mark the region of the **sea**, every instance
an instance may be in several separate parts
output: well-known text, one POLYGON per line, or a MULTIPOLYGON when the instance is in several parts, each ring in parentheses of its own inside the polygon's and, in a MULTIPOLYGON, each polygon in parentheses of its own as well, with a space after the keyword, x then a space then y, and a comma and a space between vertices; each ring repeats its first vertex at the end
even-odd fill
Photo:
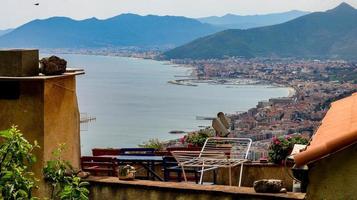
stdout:
POLYGON ((197 87, 171 84, 167 81, 178 79, 191 74, 191 69, 173 65, 163 62, 151 60, 122 57, 70 54, 58 55, 66 59, 69 67, 83 68, 86 74, 77 77, 77 92, 79 107, 82 117, 95 118, 95 120, 81 124, 81 145, 82 155, 91 155, 91 148, 112 148, 135 147, 149 139, 172 140, 183 136, 179 134, 170 134, 169 132, 174 130, 185 131, 194 131, 211 124, 210 120, 198 120, 196 116, 213 117, 219 112, 232 113, 245 111, 257 105, 258 101, 267 100, 271 98, 288 96, 290 88, 278 87, 273 87, 269 85, 227 85, 203 83, 199 83, 197 87))

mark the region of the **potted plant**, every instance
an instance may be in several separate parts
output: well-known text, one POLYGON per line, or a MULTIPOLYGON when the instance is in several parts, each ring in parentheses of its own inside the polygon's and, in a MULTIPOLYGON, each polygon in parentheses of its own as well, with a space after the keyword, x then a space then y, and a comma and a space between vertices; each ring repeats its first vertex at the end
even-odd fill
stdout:
POLYGON ((292 135, 289 135, 285 136, 273 137, 270 145, 268 155, 269 153, 269 160, 274 163, 277 164, 282 164, 282 163, 288 155, 289 156, 295 144, 304 144, 304 145, 308 143, 308 140, 298 135, 290 136, 292 135))
POLYGON ((181 139, 181 141, 184 145, 185 142, 188 146, 189 147, 202 147, 204 144, 207 138, 212 137, 214 136, 214 132, 212 129, 206 128, 208 129, 202 129, 197 132, 193 132, 186 135, 181 139))
POLYGON ((135 178, 135 174, 136 172, 134 167, 129 165, 125 165, 127 166, 120 166, 118 172, 118 176, 120 180, 134 180, 135 178))

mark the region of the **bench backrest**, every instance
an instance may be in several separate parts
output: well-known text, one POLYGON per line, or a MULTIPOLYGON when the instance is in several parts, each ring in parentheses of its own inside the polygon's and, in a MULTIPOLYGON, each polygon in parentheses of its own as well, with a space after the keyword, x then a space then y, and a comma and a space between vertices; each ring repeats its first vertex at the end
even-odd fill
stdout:
POLYGON ((166 150, 169 152, 176 151, 201 151, 202 147, 168 147, 166 150))
POLYGON ((104 148, 95 148, 93 149, 92 150, 92 155, 95 156, 111 155, 115 156, 120 155, 120 149, 104 148))
POLYGON ((123 148, 121 149, 120 150, 120 155, 132 155, 136 156, 134 155, 143 156, 154 156, 155 154, 155 149, 153 148, 123 148))
POLYGON ((106 175, 111 176, 116 174, 116 165, 115 158, 111 157, 106 157, 88 156, 85 156, 81 157, 81 167, 83 171, 87 171, 92 173, 95 175, 99 174, 104 175, 102 174, 106 175))

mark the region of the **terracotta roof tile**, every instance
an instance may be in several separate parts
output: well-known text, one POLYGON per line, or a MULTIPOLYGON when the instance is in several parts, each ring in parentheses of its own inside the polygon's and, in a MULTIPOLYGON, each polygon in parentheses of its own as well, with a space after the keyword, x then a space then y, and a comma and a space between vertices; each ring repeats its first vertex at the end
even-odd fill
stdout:
POLYGON ((294 156, 294 159, 297 165, 301 166, 325 156, 326 156, 339 150, 356 142, 357 142, 357 93, 354 93, 353 95, 337 101, 332 103, 331 107, 322 121, 321 125, 313 137, 310 144, 305 151, 299 153, 294 156))

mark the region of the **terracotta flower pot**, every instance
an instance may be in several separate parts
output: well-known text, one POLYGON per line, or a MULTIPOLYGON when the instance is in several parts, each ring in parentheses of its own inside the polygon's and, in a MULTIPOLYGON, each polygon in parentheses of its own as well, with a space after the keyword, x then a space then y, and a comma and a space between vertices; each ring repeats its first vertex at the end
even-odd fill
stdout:
POLYGON ((136 174, 135 168, 129 165, 125 165, 127 166, 120 166, 118 172, 118 176, 119 180, 134 180, 135 178, 135 172, 136 174))

